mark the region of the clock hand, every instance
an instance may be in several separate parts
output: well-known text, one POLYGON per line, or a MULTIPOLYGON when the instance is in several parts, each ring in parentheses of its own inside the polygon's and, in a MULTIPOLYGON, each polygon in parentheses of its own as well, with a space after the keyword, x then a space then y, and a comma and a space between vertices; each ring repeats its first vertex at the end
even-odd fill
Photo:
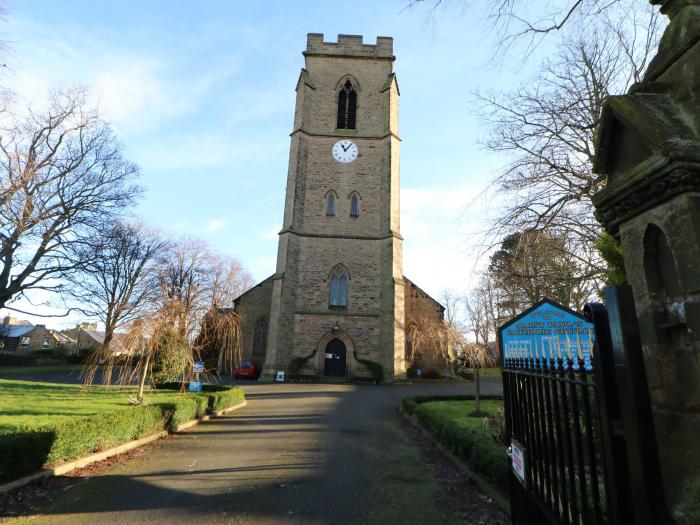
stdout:
POLYGON ((346 152, 349 147, 348 145, 348 148, 347 148, 341 144, 341 146, 345 152, 346 152))

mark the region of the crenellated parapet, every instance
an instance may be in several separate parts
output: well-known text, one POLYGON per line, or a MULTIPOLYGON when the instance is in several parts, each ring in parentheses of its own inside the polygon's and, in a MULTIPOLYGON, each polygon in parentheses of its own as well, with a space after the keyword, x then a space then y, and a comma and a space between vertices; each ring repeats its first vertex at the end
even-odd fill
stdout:
POLYGON ((307 46, 303 56, 323 55, 355 57, 389 59, 393 61, 395 57, 393 54, 393 38, 379 36, 376 40, 376 44, 364 44, 362 35, 349 35, 339 34, 337 38, 337 42, 325 42, 323 33, 309 33, 307 36, 307 46))

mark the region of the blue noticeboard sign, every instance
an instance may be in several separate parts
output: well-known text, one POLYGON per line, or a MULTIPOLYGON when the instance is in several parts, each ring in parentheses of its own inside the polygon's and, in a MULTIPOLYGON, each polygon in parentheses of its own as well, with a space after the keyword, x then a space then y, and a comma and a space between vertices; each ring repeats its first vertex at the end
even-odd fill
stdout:
POLYGON ((200 381, 192 381, 189 383, 188 390, 190 392, 201 392, 202 390, 202 382, 200 381))
POLYGON ((499 328, 501 349, 504 366, 506 359, 526 359, 537 368, 558 368, 558 359, 563 359, 565 369, 567 359, 583 359, 585 370, 592 370, 592 359, 591 354, 594 337, 594 328, 583 316, 550 300, 544 299, 499 328))
POLYGON ((199 373, 203 372, 204 368, 204 362, 195 362, 194 367, 194 373, 199 373))

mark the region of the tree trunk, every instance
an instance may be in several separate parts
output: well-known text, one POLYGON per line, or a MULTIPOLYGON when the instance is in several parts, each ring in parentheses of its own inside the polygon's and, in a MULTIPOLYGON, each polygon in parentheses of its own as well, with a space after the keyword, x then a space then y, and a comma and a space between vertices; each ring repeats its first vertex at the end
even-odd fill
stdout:
POLYGON ((139 383, 139 388, 137 396, 137 400, 139 403, 143 403, 143 393, 149 365, 150 359, 150 353, 147 353, 145 357, 145 362, 142 368, 141 375, 139 383))
POLYGON ((480 406, 480 375, 478 366, 475 370, 475 413, 481 413, 480 406))

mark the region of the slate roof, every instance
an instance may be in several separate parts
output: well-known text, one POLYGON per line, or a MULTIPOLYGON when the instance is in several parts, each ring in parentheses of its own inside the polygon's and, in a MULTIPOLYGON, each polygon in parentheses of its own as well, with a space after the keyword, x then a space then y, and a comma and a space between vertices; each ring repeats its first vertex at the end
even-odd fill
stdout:
POLYGON ((8 325, 6 333, 2 334, 4 337, 11 338, 16 338, 24 336, 32 332, 36 327, 32 325, 8 325))

